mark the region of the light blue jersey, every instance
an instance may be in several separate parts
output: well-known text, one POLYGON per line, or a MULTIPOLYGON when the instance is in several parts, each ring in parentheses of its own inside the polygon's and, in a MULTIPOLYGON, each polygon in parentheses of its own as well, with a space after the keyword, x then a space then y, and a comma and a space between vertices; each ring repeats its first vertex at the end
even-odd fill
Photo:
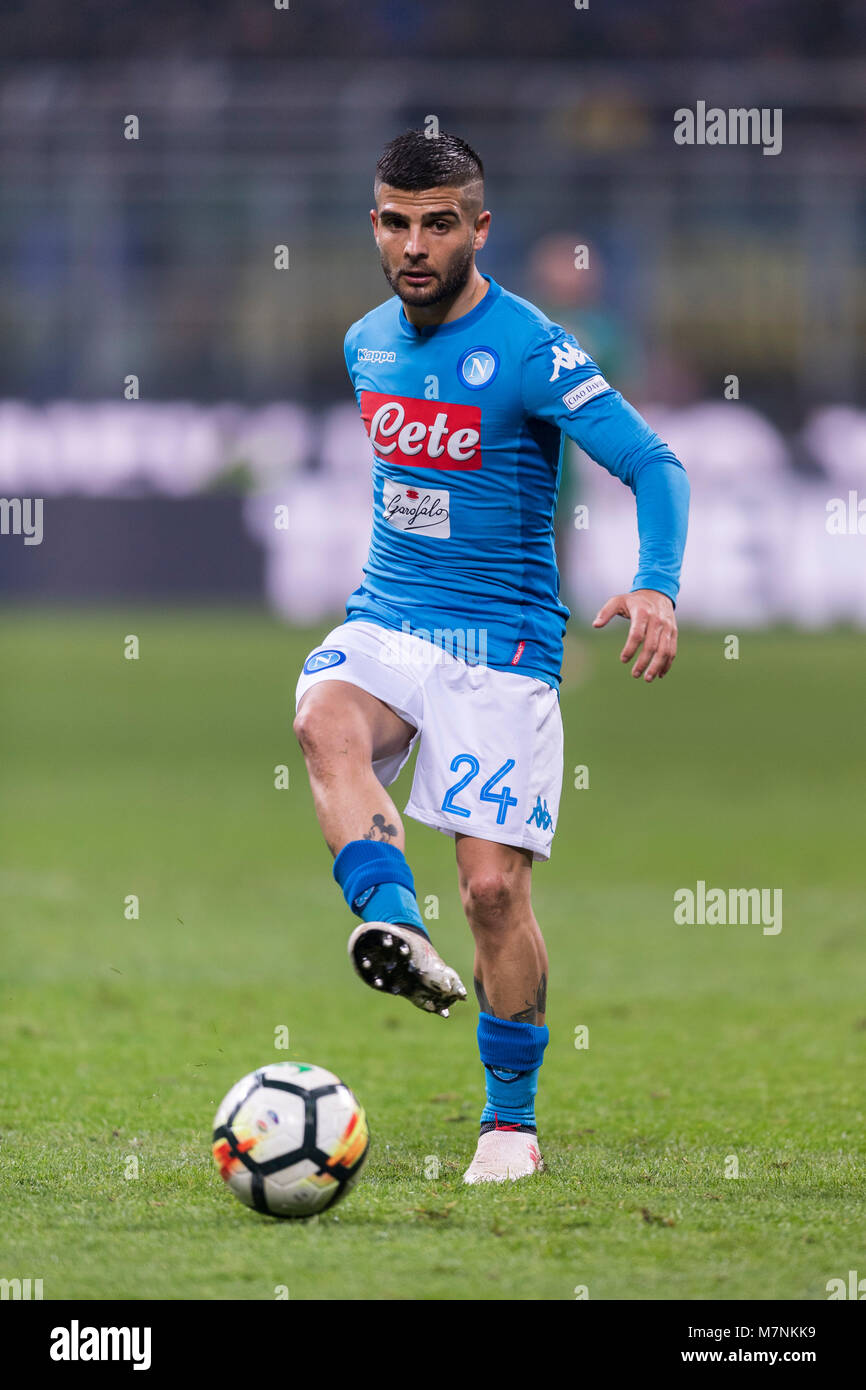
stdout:
POLYGON ((467 660, 482 649, 489 667, 535 677, 555 687, 559 683, 567 609, 560 600, 552 525, 560 479, 564 430, 592 458, 627 484, 636 494, 641 557, 632 588, 652 588, 676 598, 687 524, 689 485, 683 466, 634 409, 606 381, 575 338, 533 306, 488 278, 490 288, 475 308, 461 318, 430 328, 413 327, 396 295, 353 324, 345 338, 346 363, 373 450, 373 529, 363 583, 348 599, 347 619, 365 619, 395 630, 483 634, 475 646, 467 639, 467 660))

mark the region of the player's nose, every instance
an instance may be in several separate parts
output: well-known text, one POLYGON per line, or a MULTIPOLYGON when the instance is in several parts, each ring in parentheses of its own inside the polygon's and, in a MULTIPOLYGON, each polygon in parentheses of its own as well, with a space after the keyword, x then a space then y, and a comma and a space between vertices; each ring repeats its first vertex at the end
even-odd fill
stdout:
POLYGON ((404 248, 405 257, 410 261, 414 261, 426 258, 427 254, 427 248, 422 235, 420 232, 410 232, 404 248))

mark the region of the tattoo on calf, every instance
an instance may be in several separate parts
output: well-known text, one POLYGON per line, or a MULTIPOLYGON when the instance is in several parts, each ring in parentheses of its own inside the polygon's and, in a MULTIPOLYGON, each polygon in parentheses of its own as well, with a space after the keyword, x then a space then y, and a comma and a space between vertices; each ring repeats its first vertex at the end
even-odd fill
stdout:
MULTIPOLYGON (((526 1022, 537 1026, 539 1018, 544 1016, 546 1011, 547 977, 543 972, 539 982, 534 1003, 527 1000, 525 1008, 510 1016, 510 1021, 519 1022, 526 1022)), ((481 1011, 496 1016, 481 980, 475 976, 474 981, 475 992, 481 1011)))
POLYGON ((396 826, 386 822, 385 816, 381 814, 375 814, 369 832, 365 833, 362 838, 366 840, 375 840, 388 842, 399 833, 396 826))
POLYGON ((478 977, 474 977, 474 986, 476 995, 480 1010, 485 1013, 492 1015, 492 1010, 482 982, 478 977))
POLYGON ((528 1023, 537 1025, 539 1018, 544 1016, 546 1012, 546 1003, 547 981, 546 974, 542 973, 536 993, 535 1003, 526 1000, 526 1007, 511 1016, 511 1021, 528 1023))

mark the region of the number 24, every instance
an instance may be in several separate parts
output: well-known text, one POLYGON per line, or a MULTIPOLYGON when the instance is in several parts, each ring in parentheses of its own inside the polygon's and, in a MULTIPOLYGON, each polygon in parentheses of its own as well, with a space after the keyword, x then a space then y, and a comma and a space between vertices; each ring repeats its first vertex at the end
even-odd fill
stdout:
MULTIPOLYGON (((455 803, 454 797, 479 775, 480 764, 477 758, 470 754, 465 753, 455 756, 450 765, 451 772, 458 771, 461 765, 468 765, 469 769, 460 780, 447 789, 442 804, 442 809, 452 814, 467 818, 471 816, 470 810, 455 803)), ((505 786, 498 792, 493 791, 493 786, 515 766, 515 760, 509 758, 483 785, 479 794, 479 800, 498 803, 497 824, 503 825, 509 807, 518 805, 518 798, 511 796, 511 787, 505 786)))

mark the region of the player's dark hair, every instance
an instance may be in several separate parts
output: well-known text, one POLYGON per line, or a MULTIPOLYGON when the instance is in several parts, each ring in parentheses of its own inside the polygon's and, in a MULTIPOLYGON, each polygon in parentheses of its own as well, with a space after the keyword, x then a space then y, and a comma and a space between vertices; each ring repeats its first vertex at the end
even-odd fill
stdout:
POLYGON ((484 173, 482 161, 476 152, 460 137, 444 132, 429 137, 422 129, 407 131, 391 140, 384 149, 377 163, 374 187, 376 195, 382 183, 403 191, 417 191, 440 186, 464 187, 474 183, 483 183, 484 173))

